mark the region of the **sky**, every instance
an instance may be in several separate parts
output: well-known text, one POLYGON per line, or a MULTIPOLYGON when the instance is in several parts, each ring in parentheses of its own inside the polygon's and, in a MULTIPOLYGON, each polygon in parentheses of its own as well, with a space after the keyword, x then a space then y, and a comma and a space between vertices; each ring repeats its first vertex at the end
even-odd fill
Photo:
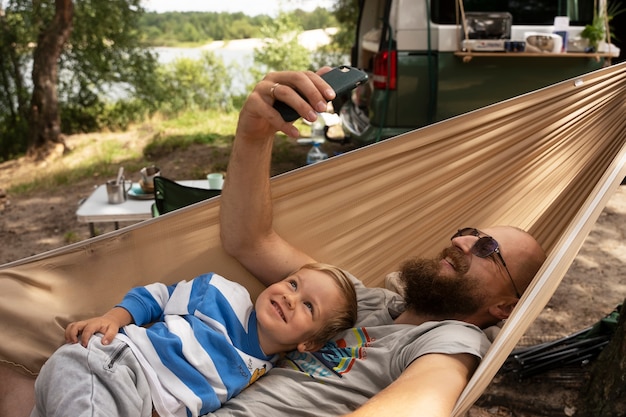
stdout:
POLYGON ((143 0, 142 4, 145 9, 149 11, 163 12, 174 11, 197 11, 220 12, 242 12, 250 16, 265 14, 272 16, 276 16, 280 10, 290 10, 298 8, 307 11, 312 11, 318 6, 330 9, 335 4, 335 0, 285 0, 281 1, 273 0, 143 0))

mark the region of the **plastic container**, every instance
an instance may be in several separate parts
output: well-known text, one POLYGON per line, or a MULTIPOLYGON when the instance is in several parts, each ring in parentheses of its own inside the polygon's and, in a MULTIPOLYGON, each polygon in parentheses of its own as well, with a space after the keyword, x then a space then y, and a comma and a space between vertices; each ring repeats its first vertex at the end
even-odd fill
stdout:
POLYGON ((306 161, 308 165, 313 164, 319 162, 328 158, 328 155, 321 150, 320 146, 321 144, 317 142, 314 142, 313 145, 309 151, 307 155, 307 159, 306 161))

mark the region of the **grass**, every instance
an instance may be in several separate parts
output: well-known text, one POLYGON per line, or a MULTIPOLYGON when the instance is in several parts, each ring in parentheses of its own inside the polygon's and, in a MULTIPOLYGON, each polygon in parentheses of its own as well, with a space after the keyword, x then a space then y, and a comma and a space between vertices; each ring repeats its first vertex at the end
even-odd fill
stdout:
MULTIPOLYGON (((194 145, 208 145, 212 147, 213 160, 217 161, 211 169, 215 171, 225 171, 227 162, 223 155, 229 152, 233 140, 239 112, 221 112, 211 111, 189 111, 168 119, 160 115, 133 126, 123 132, 102 132, 68 136, 66 141, 71 151, 63 155, 59 155, 42 165, 27 164, 29 168, 18 175, 0 179, 7 191, 16 194, 42 190, 52 191, 87 179, 115 177, 119 166, 124 166, 126 172, 138 172, 143 166, 150 165, 157 160, 167 158, 176 152, 185 150, 194 145)), ((278 134, 272 163, 287 165, 301 156, 294 154, 294 147, 285 136, 278 134)), ((192 167, 186 174, 194 178, 203 178, 206 174, 207 166, 192 167)), ((295 124, 304 134, 309 128, 300 120, 295 124)))
POLYGON ((23 175, 3 180, 9 192, 17 194, 44 189, 52 189, 73 184, 87 178, 115 176, 119 165, 123 164, 126 170, 132 172, 138 171, 151 160, 168 155, 177 150, 185 149, 194 144, 208 144, 228 148, 232 142, 237 120, 237 112, 223 113, 212 111, 190 111, 170 119, 164 119, 158 116, 130 128, 125 132, 100 132, 84 135, 69 136, 66 141, 71 148, 70 152, 45 164, 35 167, 23 175))
POLYGON ((162 128, 172 132, 182 132, 190 134, 209 131, 219 135, 231 135, 234 133, 238 117, 238 111, 228 112, 223 112, 212 110, 206 111, 190 111, 183 113, 176 117, 171 119, 162 121, 161 124, 162 128))
POLYGON ((87 144, 82 144, 77 148, 73 149, 71 153, 38 169, 24 182, 16 178, 16 183, 9 187, 9 191, 17 194, 44 189, 52 189, 73 184, 85 178, 99 176, 111 176, 118 170, 114 165, 116 161, 134 159, 142 156, 140 151, 131 151, 122 143, 114 141, 103 141, 101 142, 88 143, 90 149, 86 150, 87 144))
POLYGON ((199 111, 188 111, 175 118, 163 121, 159 126, 162 133, 144 148, 144 155, 151 159, 157 158, 168 154, 175 150, 185 149, 194 144, 202 144, 218 146, 230 146, 234 137, 238 112, 219 112, 210 110, 205 112, 199 111))

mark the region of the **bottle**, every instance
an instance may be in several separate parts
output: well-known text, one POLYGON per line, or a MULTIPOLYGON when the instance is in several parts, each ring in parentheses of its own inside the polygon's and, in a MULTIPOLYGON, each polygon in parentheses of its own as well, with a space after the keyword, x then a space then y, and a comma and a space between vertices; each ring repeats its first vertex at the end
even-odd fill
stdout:
POLYGON ((318 142, 314 142, 312 147, 308 153, 307 156, 307 164, 309 165, 323 160, 328 158, 328 155, 321 150, 320 147, 321 144, 318 142))
POLYGON ((321 117, 318 113, 318 118, 311 125, 311 140, 314 142, 324 142, 325 140, 324 127, 325 126, 324 122, 321 117))

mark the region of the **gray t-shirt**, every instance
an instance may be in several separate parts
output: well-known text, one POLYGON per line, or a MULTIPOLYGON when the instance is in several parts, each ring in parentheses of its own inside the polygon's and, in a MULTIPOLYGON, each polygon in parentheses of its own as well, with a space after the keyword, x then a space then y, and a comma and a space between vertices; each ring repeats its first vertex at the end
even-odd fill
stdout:
POLYGON ((359 304, 357 326, 344 332, 318 352, 291 352, 284 356, 268 374, 210 415, 244 417, 338 416, 356 409, 374 395, 389 385, 417 358, 427 353, 468 353, 482 358, 490 343, 486 336, 478 327, 457 321, 428 322, 418 326, 393 324, 393 319, 403 310, 403 302, 399 295, 381 288, 367 288, 359 281, 354 278, 359 304))

